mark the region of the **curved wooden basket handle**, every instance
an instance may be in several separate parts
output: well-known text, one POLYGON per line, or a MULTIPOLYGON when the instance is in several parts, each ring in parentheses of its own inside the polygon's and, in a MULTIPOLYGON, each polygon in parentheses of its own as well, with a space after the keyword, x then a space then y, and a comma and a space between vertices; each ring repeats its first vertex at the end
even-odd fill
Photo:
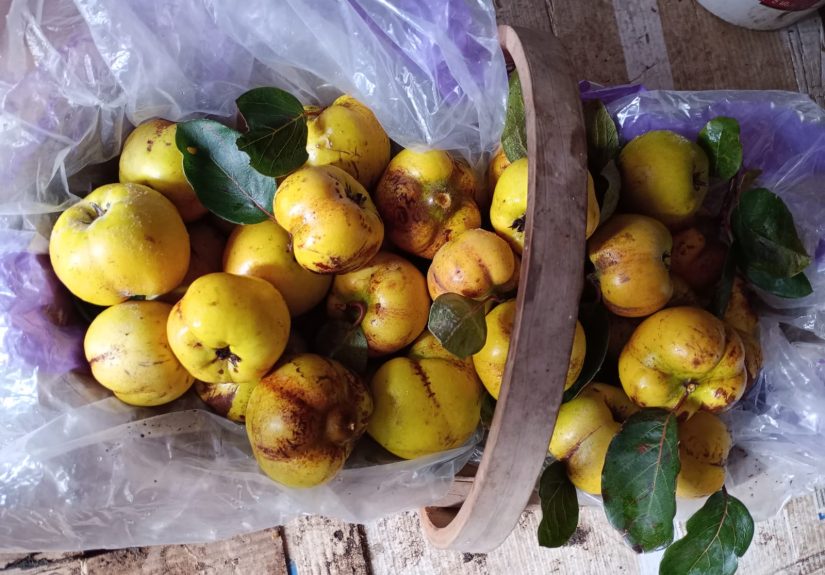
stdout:
POLYGON ((558 39, 551 33, 500 25, 499 32, 502 47, 512 57, 521 80, 525 106, 528 148, 529 189, 525 240, 514 329, 501 390, 488 440, 473 485, 463 505, 459 509, 430 507, 421 510, 423 529, 433 546, 469 552, 488 552, 502 543, 515 526, 530 497, 545 458, 562 397, 571 349, 583 280, 586 210, 586 140, 578 87, 570 61, 558 39))

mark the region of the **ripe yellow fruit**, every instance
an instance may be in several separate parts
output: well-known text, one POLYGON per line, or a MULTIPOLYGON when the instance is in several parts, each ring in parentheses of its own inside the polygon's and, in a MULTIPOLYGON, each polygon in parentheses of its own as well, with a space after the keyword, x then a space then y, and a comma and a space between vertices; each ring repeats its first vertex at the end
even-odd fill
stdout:
POLYGON ((369 391, 359 377, 336 361, 312 354, 300 354, 288 360, 264 378, 253 389, 246 408, 246 430, 253 452, 260 467, 274 481, 290 487, 308 488, 327 482, 337 474, 366 428, 373 406, 369 391))
POLYGON ((528 190, 528 158, 522 158, 510 164, 502 173, 494 190, 490 214, 491 224, 496 233, 507 241, 516 253, 521 254, 523 249, 528 190))
POLYGON ((390 141, 374 114, 369 108, 349 95, 342 95, 326 108, 307 107, 307 165, 314 166, 332 165, 344 170, 369 190, 381 175, 390 160, 390 141))
POLYGON ((592 494, 601 495, 601 476, 608 447, 613 438, 619 432, 622 423, 638 409, 619 388, 600 383, 589 383, 577 397, 561 405, 549 447, 550 453, 557 459, 564 462, 570 479, 577 488, 592 494))
POLYGON ((292 317, 298 316, 310 310, 324 299, 332 282, 333 276, 315 273, 306 269, 297 262, 293 253, 291 240, 287 231, 273 221, 267 220, 257 224, 238 226, 230 236, 223 254, 223 271, 234 274, 257 277, 265 280, 277 288, 286 302, 292 317))
POLYGON ((588 256, 595 267, 605 305, 615 314, 627 317, 644 317, 664 307, 670 299, 673 289, 668 268, 672 240, 669 231, 659 222, 649 217, 631 214, 620 214, 612 217, 599 228, 588 242, 588 256))
MULTIPOLYGON (((472 356, 474 366, 480 380, 493 398, 498 399, 510 344, 510 338, 512 333, 516 308, 516 300, 508 300, 495 307, 486 315, 487 335, 484 345, 481 350, 472 356)), ((586 339, 582 325, 577 320, 572 353, 564 389, 569 389, 575 382, 582 370, 586 351, 586 339)))
POLYGON ((188 233, 180 216, 171 202, 154 190, 137 184, 111 184, 100 187, 61 214, 52 230, 49 248, 52 265, 58 277, 74 295, 92 304, 104 306, 117 304, 135 296, 155 297, 173 290, 181 283, 188 269, 190 257, 190 246, 188 233))
POLYGON ((504 171, 511 163, 507 157, 502 147, 499 146, 493 156, 488 166, 487 177, 488 188, 491 196, 492 196, 498 181, 504 171))
POLYGON ((624 146, 619 156, 619 165, 622 176, 622 201, 628 210, 653 217, 672 229, 687 226, 702 204, 708 189, 709 177, 709 161, 701 147, 678 134, 664 130, 654 130, 637 137, 624 146))
POLYGON ((730 408, 740 399, 746 389, 747 375, 744 362, 744 346, 736 331, 705 310, 691 307, 675 307, 662 310, 643 321, 636 329, 619 357, 618 367, 620 380, 625 391, 636 404, 643 407, 662 407, 688 417, 700 410, 719 412, 730 408))
POLYGON ((375 202, 387 228, 387 235, 393 243, 404 251, 423 258, 432 259, 440 247, 466 230, 481 227, 481 215, 475 199, 479 188, 472 170, 466 163, 454 158, 444 151, 415 152, 411 150, 403 150, 391 160, 375 191, 375 202))
POLYGON ((759 336, 758 317, 750 303, 747 286, 744 280, 737 275, 734 279, 730 298, 724 316, 724 321, 736 330, 742 340, 745 350, 745 363, 748 375, 748 386, 752 385, 761 370, 763 362, 763 354, 759 336))
POLYGON ((269 371, 284 351, 290 332, 290 318, 287 306, 277 289, 267 282, 258 278, 235 275, 221 272, 206 275, 196 280, 170 313, 167 328, 170 346, 182 364, 198 379, 210 383, 236 382, 241 383, 257 381, 269 371))
POLYGON ((225 382, 219 383, 210 383, 197 381, 194 386, 197 394, 215 413, 237 423, 244 423, 247 407, 252 391, 258 383, 257 381, 242 383, 225 382))
POLYGON ((150 301, 129 301, 107 308, 96 317, 89 326, 84 341, 85 356, 97 381, 113 392, 116 397, 125 403, 138 406, 154 406, 168 403, 179 397, 189 389, 194 379, 184 368, 172 352, 167 339, 166 324, 172 306, 166 303, 150 301))
MULTIPOLYGON (((505 167, 497 181, 494 192, 490 212, 491 224, 496 233, 506 240, 517 254, 521 254, 523 250, 528 194, 528 158, 522 158, 505 167)), ((587 209, 586 238, 590 237, 598 225, 600 216, 600 209, 596 198, 593 178, 588 171, 587 176, 587 209)))
POLYGON ((183 168, 183 157, 175 142, 177 124, 161 119, 154 119, 142 123, 128 136, 123 146, 119 162, 119 179, 121 183, 134 183, 148 186, 166 196, 175 206, 185 222, 191 222, 206 214, 207 210, 201 203, 185 176, 183 168))
POLYGON ((428 269, 427 280, 430 296, 434 300, 443 293, 456 293, 472 299, 482 300, 495 295, 505 294, 517 288, 520 266, 520 261, 505 241, 493 233, 482 229, 470 229, 444 244, 434 257, 428 269))
POLYGON ((479 423, 482 389, 470 360, 461 360, 443 349, 429 332, 425 332, 412 347, 407 357, 396 357, 383 364, 373 376, 371 386, 375 404, 375 409, 367 430, 371 437, 392 453, 407 460, 458 447, 465 443, 472 435, 479 423))
POLYGON ((400 256, 386 252, 379 252, 371 261, 359 270, 336 276, 327 301, 327 311, 330 317, 343 320, 361 317, 360 323, 366 338, 370 355, 374 357, 398 351, 413 342, 427 326, 430 301, 424 276, 416 267, 400 256))
POLYGON ((595 186, 593 178, 588 170, 587 177, 587 213, 585 239, 588 239, 592 236, 599 224, 601 212, 595 193, 595 186))
POLYGON ((706 412, 699 411, 687 420, 678 423, 679 447, 681 470, 677 477, 676 492, 678 497, 695 498, 708 496, 720 490, 725 483, 725 466, 732 442, 731 437, 725 424, 716 416, 706 412))
POLYGON ((317 167, 304 167, 291 174, 282 182, 274 199, 274 213, 277 223, 291 235, 294 256, 298 263, 308 270, 319 273, 344 273, 358 269, 369 261, 380 249, 384 236, 384 226, 369 195, 362 185, 346 172, 332 165, 317 167))

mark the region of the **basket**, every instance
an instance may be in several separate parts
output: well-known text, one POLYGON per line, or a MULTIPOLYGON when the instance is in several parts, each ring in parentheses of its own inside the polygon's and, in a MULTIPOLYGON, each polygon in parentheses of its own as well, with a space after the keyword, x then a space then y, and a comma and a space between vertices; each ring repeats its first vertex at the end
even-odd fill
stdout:
POLYGON ((500 545, 515 527, 532 494, 545 459, 561 401, 574 334, 583 277, 586 215, 586 138, 578 87, 572 64, 559 40, 551 33, 503 25, 498 27, 501 46, 519 74, 524 98, 528 154, 528 202, 523 253, 514 327, 500 394, 481 462, 476 469, 457 477, 446 500, 420 511, 425 535, 435 547, 470 552, 487 552, 500 545))

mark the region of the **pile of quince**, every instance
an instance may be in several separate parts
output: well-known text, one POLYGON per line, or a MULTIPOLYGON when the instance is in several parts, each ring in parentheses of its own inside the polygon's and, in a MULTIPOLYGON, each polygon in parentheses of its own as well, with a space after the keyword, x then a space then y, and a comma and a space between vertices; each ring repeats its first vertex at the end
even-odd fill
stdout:
POLYGON ((681 497, 702 497, 718 491, 724 485, 726 461, 731 447, 731 435, 718 414, 731 408, 753 382, 763 362, 758 333, 758 319, 751 306, 746 281, 735 275, 729 300, 720 318, 706 310, 722 277, 729 248, 719 240, 719 223, 702 216, 709 185, 709 159, 700 146, 671 131, 657 130, 636 137, 622 148, 617 160, 621 178, 621 199, 618 212, 601 222, 587 242, 587 255, 593 271, 590 275, 609 314, 609 339, 604 374, 616 384, 590 383, 561 407, 549 449, 553 456, 564 463, 573 485, 592 494, 601 494, 602 471, 610 443, 622 427, 622 423, 642 408, 662 408, 678 415, 680 470, 675 491, 681 497))
MULTIPOLYGON (((201 172, 195 179, 185 166, 184 153, 204 158, 210 150, 180 146, 180 125, 156 118, 140 125, 126 138, 119 160, 119 182, 100 186, 59 216, 50 239, 50 257, 57 276, 78 299, 97 306, 83 344, 93 377, 124 403, 154 407, 177 399, 192 387, 214 411, 244 425, 258 464, 272 479, 289 486, 308 487, 328 481, 340 470, 364 431, 390 452, 402 458, 415 458, 464 445, 478 428, 484 383, 495 397, 507 355, 518 276, 527 188, 526 160, 503 169, 490 213, 496 233, 481 228, 489 194, 468 164, 444 151, 401 150, 391 158, 391 142, 370 109, 344 95, 326 108, 306 107, 306 162, 278 181, 272 205, 253 206, 267 214, 263 222, 237 226, 208 212, 194 182, 214 174, 201 172), (457 357, 426 329, 433 299, 450 292, 487 309, 491 335, 476 356, 457 357), (346 325, 343 344, 362 341, 369 364, 359 368, 334 359, 333 344, 309 346, 328 321, 346 325)), ((581 367, 585 338, 580 329, 570 373, 572 383, 581 367)), ((507 164, 497 157, 495 176, 507 164)))

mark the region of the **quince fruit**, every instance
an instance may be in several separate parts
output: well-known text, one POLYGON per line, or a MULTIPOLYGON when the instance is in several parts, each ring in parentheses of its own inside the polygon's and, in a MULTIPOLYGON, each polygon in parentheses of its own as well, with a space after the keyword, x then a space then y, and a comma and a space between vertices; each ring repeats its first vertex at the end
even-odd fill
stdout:
POLYGON ((381 175, 390 160, 390 140, 371 110, 365 105, 349 95, 342 95, 327 108, 306 107, 307 117, 307 165, 314 166, 332 165, 344 170, 369 190, 381 175))
POLYGON ((620 214, 612 217, 600 227, 590 239, 588 245, 588 257, 595 267, 605 305, 615 314, 628 317, 644 317, 660 309, 668 303, 673 291, 668 265, 672 243, 670 232, 659 222, 646 216, 631 214, 620 214))
POLYGON ((368 262, 380 249, 384 236, 384 225, 369 195, 362 185, 346 172, 333 165, 316 167, 308 166, 295 171, 281 183, 274 200, 274 213, 277 223, 291 235, 294 257, 300 265, 313 272, 331 274, 344 273, 358 269, 368 262))
POLYGON ((305 313, 321 302, 328 292, 333 279, 331 275, 314 273, 300 265, 295 258, 292 247, 292 242, 287 231, 273 221, 267 220, 257 224, 238 226, 230 236, 223 254, 223 271, 238 275, 257 277, 265 280, 278 289, 286 302, 292 317, 296 317, 305 313))
POLYGON ((456 293, 475 300, 484 300, 493 296, 506 294, 517 287, 520 268, 520 261, 506 242, 494 233, 481 229, 470 229, 443 245, 436 254, 428 269, 427 280, 430 296, 434 300, 443 293, 456 293))
POLYGON ((147 301, 129 301, 109 307, 96 316, 88 328, 84 341, 85 356, 90 365, 94 378, 124 403, 137 406, 156 406, 170 402, 184 394, 195 380, 181 364, 171 350, 167 338, 166 325, 172 306, 163 302, 147 301))
POLYGON ((556 459, 564 462, 570 479, 577 488, 595 495, 601 494, 601 477, 608 447, 611 441, 620 430, 623 422, 639 409, 619 388, 600 383, 589 383, 578 396, 560 406, 549 448, 550 452, 556 459))
POLYGON ((83 300, 96 305, 107 306, 122 302, 134 296, 153 298, 171 291, 181 283, 188 269, 190 258, 190 246, 188 233, 180 216, 172 203, 159 193, 145 186, 134 184, 111 184, 100 187, 62 213, 56 222, 52 231, 49 247, 51 262, 57 276, 72 293, 83 300))
POLYGON ((389 239, 402 250, 420 257, 432 259, 441 246, 466 230, 481 227, 481 215, 475 199, 479 192, 475 176, 467 164, 442 151, 415 152, 411 150, 403 150, 391 160, 375 191, 375 201, 381 215, 387 226, 389 239))
MULTIPOLYGON (((509 352, 510 340, 513 328, 516 308, 516 300, 509 300, 496 306, 486 315, 487 335, 484 345, 481 350, 472 356, 474 366, 479 378, 487 390, 494 399, 498 399, 507 358, 509 352)), ((582 370, 586 353, 586 339, 584 330, 581 324, 577 320, 572 352, 564 389, 569 389, 576 381, 582 370)))
POLYGON ((634 138, 622 150, 619 156, 619 165, 622 176, 622 201, 628 210, 655 218, 672 229, 683 227, 690 223, 702 204, 708 190, 709 176, 709 160, 700 146, 673 132, 664 130, 654 130, 634 138))
POLYGON ((429 332, 425 332, 412 347, 406 357, 396 357, 383 364, 373 375, 371 386, 375 403, 375 410, 367 430, 370 436, 390 452, 405 459, 411 459, 459 447, 471 437, 479 423, 482 394, 482 387, 477 377, 470 359, 462 360, 446 351, 429 332))
POLYGON ((166 196, 175 206, 185 222, 192 222, 207 213, 207 209, 202 205, 185 176, 183 168, 183 157, 176 145, 176 124, 163 119, 154 119, 142 123, 129 134, 123 146, 119 162, 119 180, 123 183, 134 183, 148 186, 166 196))
POLYGON ((373 357, 396 352, 413 342, 427 326, 430 301, 424 276, 416 267, 400 256, 386 252, 379 252, 371 261, 359 270, 335 276, 333 286, 327 300, 327 312, 332 318, 354 320, 361 325, 367 341, 369 353, 373 357))
POLYGON ((194 281, 184 296, 174 307, 169 316, 167 329, 170 346, 184 367, 198 379, 208 383, 244 383, 257 381, 269 371, 284 351, 290 332, 290 317, 285 301, 277 289, 262 279, 219 272, 206 275, 194 281))
POLYGON ((333 478, 343 466, 365 429, 373 409, 373 404, 369 391, 358 376, 336 361, 313 354, 302 354, 291 358, 261 380, 252 390, 246 409, 246 430, 253 452, 260 467, 271 479, 286 486, 305 488, 322 484, 333 478))
POLYGON ((638 405, 644 407, 659 407, 678 412, 681 418, 688 418, 698 411, 720 412, 730 408, 740 399, 746 389, 747 377, 744 346, 737 331, 703 309, 688 307, 675 307, 662 310, 644 320, 636 329, 621 354, 618 362, 619 378, 626 393, 638 405))
POLYGON ((725 466, 732 442, 731 437, 725 424, 716 416, 710 413, 700 411, 687 420, 679 422, 678 429, 681 469, 677 477, 676 492, 678 497, 695 498, 708 496, 720 490, 725 483, 725 466))

